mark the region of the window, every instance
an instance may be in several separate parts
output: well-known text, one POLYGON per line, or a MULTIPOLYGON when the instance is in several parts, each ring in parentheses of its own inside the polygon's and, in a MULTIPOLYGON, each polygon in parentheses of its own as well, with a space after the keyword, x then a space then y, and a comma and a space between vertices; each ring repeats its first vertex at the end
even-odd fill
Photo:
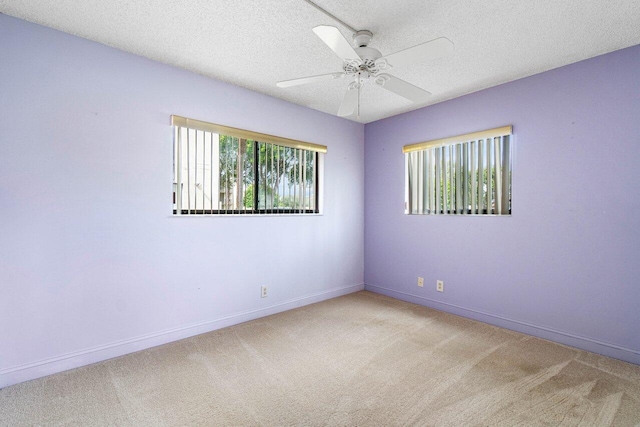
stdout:
POLYGON ((512 144, 511 140, 512 126, 505 127, 438 140, 409 145, 402 148, 405 155, 405 214, 446 214, 511 215, 511 180, 512 175, 511 160, 512 144))
POLYGON ((246 214, 306 214, 319 213, 322 155, 327 151, 324 146, 222 126, 172 115, 172 124, 174 128, 173 215, 246 214))

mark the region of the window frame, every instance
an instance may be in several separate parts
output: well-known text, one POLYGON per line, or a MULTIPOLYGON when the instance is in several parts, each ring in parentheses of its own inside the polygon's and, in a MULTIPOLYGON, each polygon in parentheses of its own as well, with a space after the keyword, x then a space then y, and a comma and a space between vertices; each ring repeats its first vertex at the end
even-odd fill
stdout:
MULTIPOLYGON (((322 213, 322 194, 324 174, 324 154, 328 151, 326 146, 215 124, 187 118, 181 116, 171 115, 171 123, 174 133, 173 144, 174 168, 172 212, 172 216, 223 216, 236 215, 240 216, 271 215, 310 215, 322 213), (205 209, 204 196, 202 209, 198 209, 197 203, 195 209, 188 206, 184 208, 181 203, 179 212, 177 203, 178 195, 177 186, 181 184, 181 189, 185 183, 181 178, 180 173, 175 172, 181 168, 180 158, 183 153, 178 154, 181 129, 185 130, 188 136, 190 131, 203 132, 203 144, 206 144, 206 132, 236 139, 252 144, 253 156, 253 176, 251 186, 259 191, 253 191, 253 207, 246 209, 221 209, 219 198, 217 208, 213 209, 213 183, 209 189, 210 209, 205 209), (278 148, 278 160, 282 149, 294 149, 296 162, 300 158, 303 163, 300 179, 306 181, 307 167, 310 158, 312 163, 313 179, 312 187, 309 187, 297 180, 292 186, 302 185, 301 194, 312 191, 313 206, 309 208, 302 206, 296 206, 287 208, 277 207, 267 207, 267 201, 264 208, 260 208, 261 179, 260 168, 269 164, 268 160, 260 164, 260 155, 261 145, 265 145, 265 155, 271 147, 272 163, 274 147, 278 148)), ((216 155, 219 163, 221 157, 219 145, 216 155)), ((191 174, 190 163, 187 167, 187 173, 191 174)), ((197 177, 198 168, 196 159, 195 173, 197 177)), ((211 151, 213 146, 213 140, 209 140, 211 151)), ((207 183, 203 182, 203 195, 207 183)), ((220 183, 218 178, 218 194, 220 191, 220 183)), ((203 145, 203 153, 207 152, 203 145)), ((295 163, 299 168, 301 163, 295 163)), ((187 145, 191 143, 187 138, 187 145)), ((203 166, 203 179, 205 166, 203 166)), ((307 202, 303 199, 303 205, 307 202)))
POLYGON ((513 127, 509 125, 493 129, 403 146, 405 158, 405 215, 439 215, 510 216, 512 212, 513 168, 513 127))

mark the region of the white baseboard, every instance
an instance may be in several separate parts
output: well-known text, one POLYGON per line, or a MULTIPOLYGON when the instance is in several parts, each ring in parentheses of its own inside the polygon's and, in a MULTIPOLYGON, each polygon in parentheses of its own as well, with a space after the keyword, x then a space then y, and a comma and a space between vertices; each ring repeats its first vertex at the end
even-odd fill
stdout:
POLYGON ((640 351, 574 334, 504 317, 464 307, 379 286, 371 285, 365 285, 365 290, 435 309, 461 316, 526 334, 535 336, 569 346, 574 347, 640 365, 640 351))
POLYGON ((259 318, 363 290, 364 284, 336 288, 294 299, 256 310, 237 313, 232 315, 195 324, 154 333, 66 354, 26 364, 0 370, 0 388, 94 363, 186 338, 259 318))

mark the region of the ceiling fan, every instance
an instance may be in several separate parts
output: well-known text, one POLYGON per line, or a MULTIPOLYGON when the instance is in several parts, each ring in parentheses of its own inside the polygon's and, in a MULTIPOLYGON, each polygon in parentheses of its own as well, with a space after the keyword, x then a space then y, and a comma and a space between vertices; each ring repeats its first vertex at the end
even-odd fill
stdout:
POLYGON ((353 36, 355 48, 351 45, 336 27, 322 25, 312 28, 316 35, 343 60, 343 71, 277 82, 278 87, 284 88, 346 77, 353 79, 349 84, 343 100, 338 111, 338 116, 344 117, 352 115, 356 110, 359 117, 359 107, 360 91, 365 83, 372 83, 416 103, 426 102, 431 93, 385 72, 395 68, 445 56, 453 52, 453 43, 444 36, 386 56, 382 56, 381 52, 374 48, 368 46, 373 36, 371 32, 366 30, 357 31, 353 36))

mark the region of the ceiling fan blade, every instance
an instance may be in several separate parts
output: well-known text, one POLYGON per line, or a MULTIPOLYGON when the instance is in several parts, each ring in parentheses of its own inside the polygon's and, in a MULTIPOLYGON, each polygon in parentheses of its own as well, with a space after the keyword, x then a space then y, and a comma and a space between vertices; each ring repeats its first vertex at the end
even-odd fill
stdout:
POLYGON ((353 114, 357 105, 358 97, 358 91, 357 87, 350 86, 347 90, 338 111, 338 116, 343 117, 353 114))
POLYGON ((284 88, 318 82, 322 81, 335 79, 343 77, 346 74, 343 72, 335 72, 337 73, 332 73, 320 75, 301 78, 296 79, 277 82, 276 85, 279 87, 284 88))
POLYGON ((447 38, 441 37, 419 45, 391 54, 381 59, 386 61, 391 67, 396 67, 408 65, 445 56, 451 54, 454 50, 454 44, 447 38))
POLYGON ((382 87, 415 103, 422 103, 428 100, 431 93, 398 78, 387 74, 379 74, 374 81, 375 84, 382 87))
POLYGON ((312 28, 313 30, 319 38, 343 60, 349 60, 360 59, 359 56, 351 45, 336 27, 323 25, 312 28))

